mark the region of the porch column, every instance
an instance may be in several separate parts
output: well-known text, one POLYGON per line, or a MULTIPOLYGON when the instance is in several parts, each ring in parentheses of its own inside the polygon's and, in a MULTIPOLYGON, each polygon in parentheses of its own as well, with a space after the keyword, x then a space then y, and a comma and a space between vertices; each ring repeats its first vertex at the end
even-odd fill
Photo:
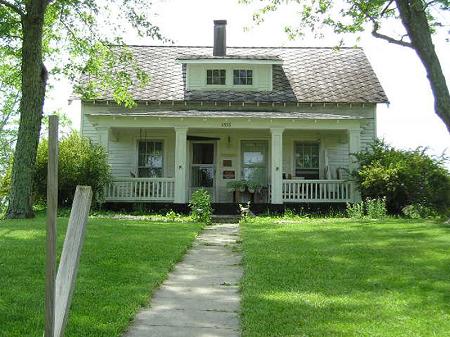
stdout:
MULTIPOLYGON (((360 128, 356 129, 349 129, 348 132, 349 154, 350 158, 349 159, 349 169, 351 173, 358 168, 358 164, 356 158, 352 155, 360 151, 361 147, 360 132, 360 128)), ((352 183, 352 194, 354 202, 359 202, 361 199, 361 195, 359 191, 352 183)))
POLYGON ((283 204, 282 189, 282 167, 283 163, 282 148, 283 139, 282 137, 284 128, 270 128, 271 134, 271 204, 283 204))
POLYGON ((175 143, 175 166, 174 175, 175 179, 174 198, 174 203, 185 204, 186 202, 186 181, 187 159, 187 127, 175 127, 176 138, 175 143))

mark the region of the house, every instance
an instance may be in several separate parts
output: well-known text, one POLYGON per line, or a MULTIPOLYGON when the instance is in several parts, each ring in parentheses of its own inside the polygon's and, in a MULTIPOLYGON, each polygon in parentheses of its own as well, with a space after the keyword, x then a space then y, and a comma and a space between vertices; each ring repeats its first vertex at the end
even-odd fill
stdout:
POLYGON ((108 154, 114 180, 106 189, 105 201, 109 203, 138 202, 186 205, 195 189, 204 188, 209 191, 215 203, 232 203, 251 199, 255 203, 281 205, 285 203, 341 203, 357 201, 360 197, 349 177, 349 171, 357 167, 351 154, 366 148, 376 137, 376 104, 389 102, 362 49, 356 48, 276 48, 226 47, 226 21, 217 19, 214 23, 214 47, 129 46, 139 66, 151 77, 146 87, 135 86, 132 91, 138 107, 128 109, 115 105, 110 94, 104 93, 94 101, 82 101, 81 133, 104 146, 108 154), (231 183, 243 180, 251 187, 244 190, 244 185, 231 183))

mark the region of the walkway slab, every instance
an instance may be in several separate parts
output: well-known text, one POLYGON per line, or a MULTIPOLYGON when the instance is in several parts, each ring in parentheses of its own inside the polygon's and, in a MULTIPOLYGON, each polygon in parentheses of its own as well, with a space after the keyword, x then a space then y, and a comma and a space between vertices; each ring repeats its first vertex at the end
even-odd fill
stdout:
POLYGON ((163 284, 155 293, 149 307, 139 312, 124 337, 240 337, 239 318, 239 305, 240 301, 239 288, 239 283, 242 276, 241 257, 237 247, 239 240, 239 233, 238 224, 216 224, 206 228, 199 236, 185 256, 182 262, 177 265, 163 284))

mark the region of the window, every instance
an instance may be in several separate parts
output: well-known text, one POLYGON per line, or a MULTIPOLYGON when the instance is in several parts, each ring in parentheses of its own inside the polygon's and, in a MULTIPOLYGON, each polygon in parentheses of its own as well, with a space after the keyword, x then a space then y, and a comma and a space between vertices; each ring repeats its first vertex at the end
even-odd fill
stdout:
POLYGON ((266 141, 242 141, 242 168, 241 177, 246 180, 258 183, 262 185, 267 185, 267 150, 268 146, 266 141))
POLYGON ((207 85, 225 85, 226 83, 226 70, 224 69, 209 69, 211 70, 207 70, 207 85))
POLYGON ((302 177, 306 179, 319 179, 319 143, 295 143, 295 177, 302 177))
POLYGON ((214 176, 215 172, 214 155, 214 143, 193 143, 192 154, 192 176, 191 187, 201 187, 210 188, 214 186, 214 176))
POLYGON ((253 79, 253 71, 251 70, 234 70, 233 73, 233 81, 234 85, 252 85, 253 79))
POLYGON ((139 141, 138 146, 138 177, 163 177, 163 141, 139 141))

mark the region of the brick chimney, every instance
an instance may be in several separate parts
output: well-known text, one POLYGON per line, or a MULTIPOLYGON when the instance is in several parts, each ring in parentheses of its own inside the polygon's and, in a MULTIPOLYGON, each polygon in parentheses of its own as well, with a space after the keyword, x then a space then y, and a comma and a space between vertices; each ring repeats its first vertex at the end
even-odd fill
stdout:
POLYGON ((225 20, 214 20, 214 41, 213 56, 225 56, 226 54, 226 29, 227 21, 225 20))

